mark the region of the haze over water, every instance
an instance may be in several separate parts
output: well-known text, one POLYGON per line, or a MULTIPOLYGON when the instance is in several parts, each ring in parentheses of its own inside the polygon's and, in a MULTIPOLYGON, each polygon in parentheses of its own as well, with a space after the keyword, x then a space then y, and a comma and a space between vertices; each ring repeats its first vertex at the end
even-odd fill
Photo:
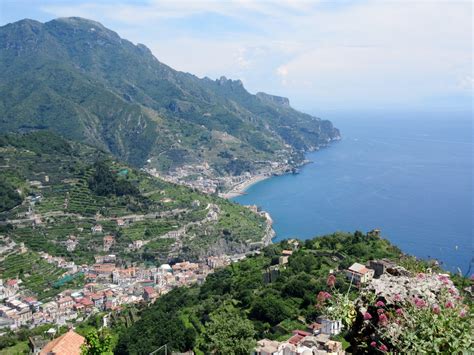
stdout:
POLYGON ((308 154, 308 158, 314 162, 304 167, 299 175, 287 175, 266 180, 249 188, 246 195, 233 199, 242 204, 257 204, 272 215, 277 236, 275 241, 294 236, 304 239, 340 230, 345 231, 381 229, 383 235, 407 253, 426 258, 438 258, 446 269, 454 272, 458 266, 466 273, 473 255, 473 134, 471 113, 400 113, 378 113, 324 114, 324 118, 330 119, 341 131, 343 140, 321 151, 308 154))

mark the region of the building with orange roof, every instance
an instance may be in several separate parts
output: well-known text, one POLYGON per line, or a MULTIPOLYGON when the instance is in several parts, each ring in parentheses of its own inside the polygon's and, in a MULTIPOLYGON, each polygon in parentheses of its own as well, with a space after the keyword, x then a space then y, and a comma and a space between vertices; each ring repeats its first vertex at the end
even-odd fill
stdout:
POLYGON ((150 302, 154 301, 157 297, 158 296, 156 292, 153 287, 149 286, 145 286, 143 289, 143 299, 148 302, 150 302))
POLYGON ((116 220, 117 226, 125 226, 125 221, 122 219, 118 219, 116 220))
POLYGON ((107 235, 103 237, 103 249, 104 251, 108 251, 111 247, 113 244, 115 240, 114 236, 110 235, 107 235))
POLYGON ((66 333, 50 342, 41 350, 40 355, 81 355, 81 347, 85 342, 85 338, 75 332, 71 329, 66 333))
POLYGON ((93 272, 99 276, 106 277, 111 277, 113 270, 114 272, 116 268, 114 264, 107 263, 105 264, 94 264, 93 267, 93 272))

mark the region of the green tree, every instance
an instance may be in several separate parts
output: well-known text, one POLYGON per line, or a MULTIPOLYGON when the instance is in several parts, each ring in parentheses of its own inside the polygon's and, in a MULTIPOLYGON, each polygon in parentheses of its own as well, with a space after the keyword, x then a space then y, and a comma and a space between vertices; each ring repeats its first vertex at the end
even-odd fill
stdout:
POLYGON ((203 346, 205 351, 217 354, 248 354, 255 344, 254 338, 255 332, 252 322, 247 319, 232 303, 229 302, 224 304, 215 311, 210 314, 210 321, 206 324, 206 328, 203 337, 203 346))
POLYGON ((110 335, 107 331, 103 330, 98 332, 95 329, 86 335, 85 339, 85 343, 82 347, 82 355, 113 355, 113 348, 112 339, 110 335))
POLYGON ((6 211, 11 209, 17 205, 21 203, 22 199, 20 195, 16 192, 15 186, 7 181, 6 182, 6 177, 2 175, 0 178, 0 212, 6 211))
POLYGON ((286 319, 291 317, 294 312, 294 310, 289 307, 282 298, 277 295, 273 294, 266 294, 256 300, 252 307, 251 311, 251 315, 253 319, 259 320, 270 323, 271 325, 275 325, 286 319))

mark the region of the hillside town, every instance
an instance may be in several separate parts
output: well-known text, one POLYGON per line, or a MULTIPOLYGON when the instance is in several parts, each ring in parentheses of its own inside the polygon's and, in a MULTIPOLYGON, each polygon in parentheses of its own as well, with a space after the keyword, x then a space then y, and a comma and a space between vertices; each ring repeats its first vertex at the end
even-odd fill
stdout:
MULTIPOLYGON (((63 290, 49 300, 39 300, 26 289, 19 278, 0 280, 0 297, 3 301, 0 307, 0 327, 14 331, 22 327, 32 328, 45 324, 56 326, 68 326, 71 330, 48 343, 44 337, 30 338, 30 349, 37 349, 35 353, 46 354, 46 350, 61 347, 70 348, 70 354, 75 353, 79 354, 85 339, 71 328, 99 312, 119 311, 128 304, 150 304, 174 288, 202 284, 208 275, 218 269, 245 258, 246 254, 230 256, 211 256, 200 262, 179 261, 171 265, 163 264, 157 267, 131 266, 125 267, 120 265, 115 255, 96 255, 94 265, 77 265, 73 262, 41 252, 41 258, 48 263, 67 270, 59 282, 81 275, 85 282, 83 287, 63 290)), ((395 295, 401 299, 419 297, 429 300, 436 298, 436 294, 445 287, 449 288, 452 297, 458 297, 458 292, 447 274, 419 274, 415 276, 388 258, 363 263, 355 262, 348 267, 329 271, 328 280, 339 274, 358 290, 361 298, 366 292, 374 292, 389 302, 395 295)), ((322 314, 314 322, 308 323, 302 322, 305 326, 293 330, 289 338, 277 340, 265 338, 257 341, 252 355, 289 355, 324 354, 340 355, 345 354, 343 344, 336 338, 345 328, 342 320, 322 314)), ((262 272, 262 283, 267 284, 274 283, 288 266, 293 254, 301 248, 301 242, 295 239, 286 240, 289 249, 282 249, 277 258, 277 263, 262 272)), ((102 318, 103 327, 108 327, 108 315, 102 318)), ((373 230, 368 235, 378 237, 381 231, 373 230)), ((330 258, 343 258, 343 254, 333 253, 330 258)), ((20 246, 24 253, 25 246, 20 246)), ((259 254, 260 250, 252 253, 259 254)), ((356 300, 354 304, 361 303, 356 300)))
POLYGON ((57 283, 69 281, 74 277, 83 276, 86 283, 82 288, 65 290, 57 294, 53 299, 46 301, 41 301, 22 285, 22 280, 18 278, 5 280, 0 279, 0 299, 4 300, 0 306, 0 327, 14 330, 24 326, 32 328, 47 323, 59 325, 82 321, 92 314, 102 311, 108 311, 119 310, 123 305, 142 303, 152 303, 160 296, 167 293, 173 288, 195 284, 201 284, 210 273, 235 261, 242 259, 245 255, 232 257, 224 255, 206 258, 203 262, 196 263, 187 261, 179 262, 173 265, 165 264, 155 267, 132 266, 127 268, 116 266, 116 255, 96 256, 96 263, 90 266, 84 265, 79 266, 72 262, 60 257, 54 257, 46 253, 41 253, 41 257, 47 262, 68 270, 57 283))
MULTIPOLYGON (((253 169, 252 172, 246 171, 240 175, 228 176, 217 176, 211 167, 206 163, 194 165, 187 165, 175 168, 165 174, 159 171, 155 168, 145 168, 144 170, 153 176, 160 178, 166 181, 190 187, 202 192, 211 194, 215 193, 219 193, 221 197, 230 198, 242 194, 250 185, 273 176, 277 176, 287 173, 293 173, 298 172, 296 168, 286 160, 275 162, 267 161, 257 162, 263 166, 259 169, 253 169)), ((302 164, 310 163, 305 160, 302 164)))

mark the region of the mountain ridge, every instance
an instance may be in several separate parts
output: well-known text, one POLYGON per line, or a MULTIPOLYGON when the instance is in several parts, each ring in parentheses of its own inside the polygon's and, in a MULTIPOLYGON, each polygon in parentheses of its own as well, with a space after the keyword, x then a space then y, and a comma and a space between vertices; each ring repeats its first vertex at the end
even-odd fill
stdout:
POLYGON ((302 163, 304 151, 317 149, 340 137, 339 132, 330 122, 296 111, 289 106, 289 100, 262 93, 251 95, 240 80, 199 78, 192 74, 177 71, 159 61, 145 45, 132 43, 96 21, 73 17, 56 19, 45 23, 26 19, 0 27, 0 66, 4 69, 0 75, 0 128, 7 132, 20 132, 42 129, 52 130, 70 139, 84 141, 107 151, 134 166, 149 166, 166 173, 181 166, 209 163, 213 175, 240 175, 246 171, 255 171, 269 166, 271 162, 293 165, 302 163), (217 132, 226 133, 232 139, 223 139, 217 132))

